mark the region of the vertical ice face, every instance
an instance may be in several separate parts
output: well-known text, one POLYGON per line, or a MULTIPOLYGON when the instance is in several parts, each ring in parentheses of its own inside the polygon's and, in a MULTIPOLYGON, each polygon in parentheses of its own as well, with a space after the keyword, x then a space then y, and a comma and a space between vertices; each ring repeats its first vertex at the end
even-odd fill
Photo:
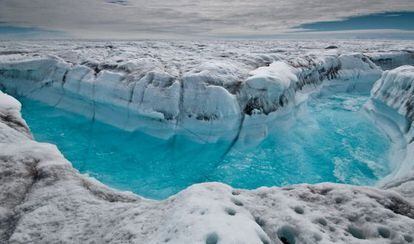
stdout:
POLYGON ((241 67, 237 67, 229 62, 207 62, 199 65, 182 76, 182 94, 180 107, 181 111, 179 125, 185 131, 196 134, 209 141, 216 140, 222 137, 226 137, 227 139, 231 139, 235 137, 240 123, 241 117, 240 106, 237 99, 237 94, 242 82, 242 77, 245 70, 241 67))
POLYGON ((411 130, 411 125, 414 120, 414 99, 413 95, 414 93, 414 66, 401 66, 395 69, 389 71, 385 71, 382 76, 375 84, 371 92, 372 99, 377 102, 380 102, 384 104, 388 107, 394 110, 406 119, 406 123, 402 126, 402 132, 407 133, 411 130))
POLYGON ((372 53, 371 52, 369 56, 372 61, 383 69, 388 70, 396 68, 403 65, 414 65, 414 52, 409 50, 404 50, 402 51, 381 51, 372 53))
POLYGON ((261 124, 257 128, 244 130, 262 138, 266 136, 267 126, 265 121, 279 115, 287 113, 303 100, 303 94, 317 90, 322 86, 328 86, 333 90, 369 89, 373 82, 379 78, 382 71, 379 66, 381 58, 391 59, 394 65, 401 62, 411 62, 411 54, 405 51, 389 53, 357 53, 339 49, 331 50, 316 48, 309 52, 299 50, 294 44, 286 44, 288 48, 275 49, 271 42, 264 42, 256 50, 237 42, 214 44, 170 43, 151 43, 142 42, 102 45, 94 43, 88 48, 67 46, 63 51, 50 50, 41 45, 34 54, 18 54, 2 55, 0 61, 0 84, 9 92, 33 98, 116 126, 128 130, 145 130, 167 139, 177 133, 197 135, 207 141, 226 140, 233 140, 243 135, 241 131, 246 124, 261 124), (154 132, 162 126, 162 132, 154 132), (297 101, 299 92, 302 97, 297 101))
POLYGON ((258 69, 251 71, 243 86, 240 98, 244 107, 244 113, 250 115, 260 113, 268 114, 269 113, 278 110, 278 108, 287 106, 289 102, 290 104, 294 103, 294 94, 295 96, 294 85, 298 82, 298 78, 296 74, 297 70, 283 61, 277 61, 266 67, 259 67, 258 69))
POLYGON ((384 182, 389 185, 403 185, 407 178, 411 178, 414 170, 413 158, 414 156, 414 130, 413 126, 414 116, 414 66, 405 65, 383 73, 381 77, 374 85, 371 91, 371 100, 366 104, 366 108, 372 115, 378 125, 384 129, 394 143, 397 150, 393 159, 391 159, 391 164, 395 171, 384 182))

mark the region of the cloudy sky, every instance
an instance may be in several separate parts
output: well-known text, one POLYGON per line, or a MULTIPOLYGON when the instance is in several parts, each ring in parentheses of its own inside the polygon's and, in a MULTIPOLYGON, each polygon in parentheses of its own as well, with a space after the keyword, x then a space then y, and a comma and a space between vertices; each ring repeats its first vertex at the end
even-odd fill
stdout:
POLYGON ((360 37, 389 37, 414 38, 414 0, 157 0, 0 0, 0 39, 9 38, 99 38, 139 39, 156 38, 267 38, 300 37, 319 37, 323 35, 328 35, 360 37))

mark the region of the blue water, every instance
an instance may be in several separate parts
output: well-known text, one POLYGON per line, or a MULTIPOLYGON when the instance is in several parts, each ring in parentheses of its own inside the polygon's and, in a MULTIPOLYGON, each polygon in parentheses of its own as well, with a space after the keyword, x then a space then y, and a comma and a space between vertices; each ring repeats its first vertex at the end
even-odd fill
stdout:
MULTIPOLYGON (((89 174, 106 184, 119 189, 132 191, 146 197, 157 199, 163 199, 195 183, 210 181, 220 181, 238 188, 252 189, 262 186, 280 186, 296 183, 337 182, 364 185, 374 184, 378 179, 389 173, 387 162, 390 144, 388 140, 368 119, 361 108, 367 99, 367 95, 349 94, 340 94, 327 97, 314 98, 300 108, 296 119, 290 128, 282 127, 257 146, 247 147, 236 146, 226 154, 229 144, 224 142, 212 144, 198 144, 179 136, 167 141, 155 138, 139 132, 126 132, 102 123, 92 121, 80 116, 37 102, 21 98, 23 106, 22 113, 37 140, 54 143, 80 172, 89 174)), ((275 121, 274 128, 279 128, 275 121)))

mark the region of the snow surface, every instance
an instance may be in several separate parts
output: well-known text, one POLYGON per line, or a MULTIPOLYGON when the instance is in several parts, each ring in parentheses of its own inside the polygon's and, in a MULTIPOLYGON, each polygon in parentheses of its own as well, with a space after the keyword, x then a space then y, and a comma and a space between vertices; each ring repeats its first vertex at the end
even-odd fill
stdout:
POLYGON ((378 188, 325 183, 313 185, 304 184, 280 188, 276 187, 251 190, 239 190, 220 183, 207 183, 194 185, 164 201, 147 200, 128 192, 120 192, 109 188, 89 177, 79 174, 53 145, 33 141, 27 126, 20 114, 20 103, 5 93, 0 94, 0 242, 13 243, 302 243, 414 243, 414 188, 411 103, 414 67, 405 66, 383 73, 382 69, 390 69, 401 64, 412 64, 414 60, 411 43, 371 42, 338 42, 339 49, 324 50, 328 42, 307 43, 287 42, 115 42, 58 42, 20 43, 2 42, 0 46, 0 88, 16 96, 22 95, 58 106, 127 129, 144 129, 161 137, 170 137, 189 128, 196 133, 199 140, 213 141, 223 139, 254 141, 266 136, 266 125, 274 118, 293 111, 296 104, 304 100, 310 91, 334 92, 339 90, 368 89, 377 81, 372 90, 372 99, 366 106, 374 121, 397 143, 405 157, 395 165, 394 173, 378 188))

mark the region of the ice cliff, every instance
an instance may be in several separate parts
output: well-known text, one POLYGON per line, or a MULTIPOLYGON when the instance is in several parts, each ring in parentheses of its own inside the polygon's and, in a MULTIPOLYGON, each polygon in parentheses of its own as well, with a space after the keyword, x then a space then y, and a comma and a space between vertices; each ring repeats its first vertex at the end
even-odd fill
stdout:
POLYGON ((395 158, 393 161, 394 172, 383 181, 387 186, 399 186, 402 188, 407 187, 408 191, 412 191, 414 175, 414 138, 413 129, 414 113, 413 108, 414 100, 414 66, 405 65, 383 73, 382 77, 375 83, 371 91, 371 101, 365 107, 372 113, 377 120, 377 124, 385 130, 391 139, 398 148, 395 158))
POLYGON ((380 77, 382 71, 381 67, 387 68, 403 63, 408 64, 414 62, 413 54, 404 50, 382 53, 376 52, 357 53, 346 50, 314 50, 297 54, 287 49, 266 53, 266 47, 270 48, 272 43, 266 43, 260 53, 251 52, 243 53, 245 46, 236 42, 214 45, 210 44, 186 43, 172 45, 146 43, 138 45, 127 43, 112 45, 73 47, 66 43, 58 45, 50 50, 42 46, 38 50, 32 47, 31 51, 10 51, 1 56, 0 69, 0 84, 10 93, 19 96, 25 96, 105 122, 127 130, 143 130, 152 135, 164 138, 168 138, 178 134, 184 134, 198 140, 212 142, 222 139, 227 140, 261 140, 250 133, 250 126, 258 122, 262 124, 261 133, 265 137, 268 129, 263 120, 263 114, 269 122, 282 114, 289 113, 292 108, 302 101, 297 95, 319 86, 325 80, 331 80, 328 85, 334 89, 369 89, 374 81, 380 77), (226 52, 213 49, 221 45, 231 50, 226 52), (232 51, 232 45, 237 46, 232 51))
MULTIPOLYGON (((318 50, 318 54, 287 53, 276 51, 270 55, 236 52, 227 45, 213 63, 209 52, 202 62, 194 60, 194 56, 172 61, 168 67, 160 56, 151 55, 155 47, 140 50, 148 55, 141 59, 127 59, 132 52, 117 52, 115 47, 103 46, 108 59, 98 62, 83 60, 93 57, 100 48, 93 47, 85 54, 67 43, 51 47, 39 45, 25 51, 12 51, 11 45, 6 45, 9 52, 0 56, 0 83, 3 90, 16 96, 23 95, 129 129, 137 129, 146 121, 145 128, 150 132, 169 137, 177 133, 194 132, 202 140, 214 141, 220 138, 253 140, 265 136, 267 123, 280 116, 287 114, 312 91, 334 92, 339 90, 372 89, 371 101, 365 106, 374 119, 398 144, 404 154, 395 165, 395 173, 379 187, 365 187, 326 183, 311 185, 305 184, 286 187, 264 187, 254 190, 239 190, 220 183, 207 183, 194 185, 164 201, 155 201, 144 199, 131 193, 113 190, 86 176, 79 174, 54 146, 33 141, 25 121, 20 117, 20 102, 0 91, 0 242, 11 243, 263 243, 414 243, 414 191, 412 133, 412 106, 414 67, 406 66, 383 72, 401 64, 412 64, 413 54, 406 51, 386 51, 385 62, 376 48, 375 52, 356 53, 345 50, 318 50), (233 55, 233 61, 220 55, 233 55), (234 131, 230 136, 224 131, 234 131), (248 130, 254 126, 254 133, 248 130)), ((248 45, 238 44, 237 49, 245 50, 248 45)), ((348 44, 349 49, 355 50, 354 45, 348 44)), ((205 51, 205 46, 196 46, 205 51)), ((124 49, 132 48, 125 44, 124 49)))

